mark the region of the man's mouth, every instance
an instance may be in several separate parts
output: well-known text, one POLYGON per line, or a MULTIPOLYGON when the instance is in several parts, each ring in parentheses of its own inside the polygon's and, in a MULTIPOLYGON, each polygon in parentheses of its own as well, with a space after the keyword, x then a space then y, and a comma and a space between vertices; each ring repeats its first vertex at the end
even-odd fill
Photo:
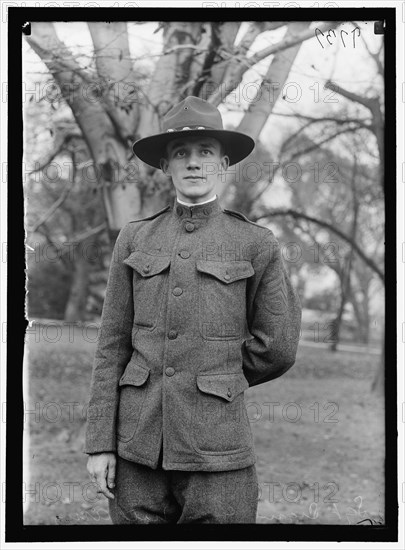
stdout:
POLYGON ((201 180, 206 179, 202 176, 192 175, 194 176, 187 176, 183 179, 190 179, 194 180, 201 179, 201 180))

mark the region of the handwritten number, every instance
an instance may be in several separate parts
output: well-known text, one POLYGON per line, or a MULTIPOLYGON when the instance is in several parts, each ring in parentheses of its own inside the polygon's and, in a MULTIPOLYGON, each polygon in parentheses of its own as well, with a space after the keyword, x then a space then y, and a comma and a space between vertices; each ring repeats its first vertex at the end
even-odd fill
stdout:
MULTIPOLYGON (((336 35, 334 29, 329 29, 327 34, 326 39, 329 45, 332 45, 332 34, 336 40, 336 35)), ((322 37, 325 37, 324 33, 317 27, 315 30, 315 35, 322 48, 324 49, 324 46, 321 41, 319 35, 322 35, 322 37)), ((353 38, 353 46, 355 49, 356 45, 355 41, 356 35, 356 31, 358 31, 357 36, 360 37, 361 32, 359 27, 357 27, 351 31, 353 38)), ((344 48, 346 48, 345 39, 344 41, 343 32, 348 37, 348 32, 344 30, 340 30, 340 37, 343 44, 344 48)))
POLYGON ((324 37, 324 35, 322 31, 318 28, 316 28, 315 31, 315 35, 318 40, 318 41, 321 45, 321 46, 324 50, 324 47, 322 43, 319 38, 318 34, 319 33, 324 37), (318 30, 318 33, 317 32, 318 30))
POLYGON ((331 44, 333 43, 329 42, 329 38, 331 33, 331 31, 336 39, 336 35, 333 29, 329 29, 327 36, 327 40, 330 45, 333 45, 331 44))
POLYGON ((358 36, 360 36, 360 29, 361 28, 357 27, 350 32, 354 33, 353 36, 353 46, 355 49, 355 36, 356 36, 355 32, 357 29, 358 33, 358 36))
MULTIPOLYGON (((339 487, 336 483, 330 482, 322 487, 322 490, 329 491, 323 500, 323 503, 328 505, 328 508, 332 514, 336 515, 339 520, 343 520, 345 516, 348 524, 351 524, 350 517, 363 518, 368 515, 370 515, 370 513, 362 508, 361 496, 355 498, 354 500, 357 504, 357 508, 347 507, 341 514, 337 505, 338 499, 332 498, 339 492, 339 487), (357 502, 360 498, 360 504, 357 502)), ((281 521, 287 518, 292 519, 300 518, 317 519, 319 516, 318 498, 317 500, 311 503, 308 508, 308 515, 303 512, 298 514, 294 513, 274 515, 270 517, 268 516, 259 516, 271 520, 277 519, 281 521)), ((370 518, 366 518, 356 523, 361 524, 367 521, 372 525, 376 524, 381 525, 382 521, 377 521, 370 518)), ((309 486, 310 490, 313 486, 309 486)), ((382 520, 381 515, 380 518, 382 520)))

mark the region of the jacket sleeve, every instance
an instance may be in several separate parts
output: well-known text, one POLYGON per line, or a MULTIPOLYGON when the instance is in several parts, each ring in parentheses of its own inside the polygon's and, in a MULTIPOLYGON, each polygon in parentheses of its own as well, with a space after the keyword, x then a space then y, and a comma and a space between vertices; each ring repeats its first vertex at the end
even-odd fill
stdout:
POLYGON ((116 419, 119 396, 119 380, 132 355, 133 297, 132 284, 133 270, 122 261, 131 254, 130 243, 130 228, 129 224, 122 229, 117 238, 112 255, 96 350, 94 359, 87 416, 86 438, 84 452, 88 454, 116 451, 116 419))
POLYGON ((281 256, 280 246, 272 232, 268 229, 267 237, 259 244, 259 251, 253 262, 255 274, 249 283, 247 297, 247 320, 250 337, 242 346, 243 370, 250 386, 258 385, 278 377, 285 373, 295 362, 301 326, 301 306, 298 296, 292 286, 281 256))

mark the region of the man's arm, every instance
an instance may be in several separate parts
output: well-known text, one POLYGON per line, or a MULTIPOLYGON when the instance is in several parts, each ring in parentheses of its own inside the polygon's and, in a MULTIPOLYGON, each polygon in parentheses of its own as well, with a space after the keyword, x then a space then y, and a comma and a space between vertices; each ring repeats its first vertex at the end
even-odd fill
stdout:
POLYGON ((131 241, 129 224, 123 228, 119 234, 113 251, 102 315, 98 341, 93 366, 89 405, 87 413, 87 426, 85 448, 84 452, 88 454, 111 452, 116 452, 116 418, 119 395, 119 389, 118 382, 133 353, 132 342, 133 310, 132 269, 122 262, 131 254, 130 245, 131 241))
POLYGON ((270 230, 266 237, 259 246, 259 253, 253 262, 256 274, 249 283, 248 296, 248 329, 253 338, 245 342, 242 347, 243 363, 243 369, 250 386, 258 385, 278 377, 284 373, 294 364, 299 339, 301 322, 301 307, 299 299, 292 286, 281 256, 280 245, 270 230))

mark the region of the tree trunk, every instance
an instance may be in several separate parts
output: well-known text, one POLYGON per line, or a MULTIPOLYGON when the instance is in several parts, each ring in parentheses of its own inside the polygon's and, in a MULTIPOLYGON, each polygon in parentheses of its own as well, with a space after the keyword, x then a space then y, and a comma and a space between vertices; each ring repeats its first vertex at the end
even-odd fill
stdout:
POLYGON ((350 280, 351 264, 352 260, 353 250, 351 249, 346 260, 346 265, 343 271, 341 281, 341 298, 339 310, 336 318, 333 323, 333 327, 331 336, 331 340, 330 351, 337 352, 337 346, 340 340, 340 335, 343 316, 344 310, 349 292, 350 284, 350 280))
POLYGON ((368 299, 367 299, 366 303, 361 304, 357 299, 352 288, 351 287, 350 292, 348 299, 352 305, 357 323, 357 327, 356 336, 359 341, 366 344, 369 342, 369 315, 368 310, 369 306, 368 299))
POLYGON ((98 86, 95 76, 80 68, 76 63, 70 52, 58 38, 53 23, 32 23, 32 35, 26 39, 50 70, 83 133, 84 138, 91 152, 99 182, 102 187, 107 218, 110 230, 117 232, 127 222, 140 214, 141 200, 136 178, 138 169, 136 163, 128 160, 130 152, 128 146, 117 132, 117 120, 108 114, 110 107, 106 103, 103 92, 98 86))
POLYGON ((86 257, 86 247, 84 247, 82 243, 80 243, 75 250, 76 257, 74 263, 73 278, 69 295, 69 298, 65 310, 64 320, 68 322, 82 321, 85 319, 85 315, 88 292, 89 277, 90 265, 86 257))
MULTIPOLYGON (((189 71, 193 70, 194 77, 198 78, 197 68, 193 63, 196 51, 196 45, 201 40, 202 23, 182 22, 165 23, 164 34, 163 54, 158 60, 145 98, 143 99, 140 119, 136 132, 137 139, 160 132, 160 120, 175 103, 182 99, 190 84, 188 80, 189 71)), ((158 170, 152 168, 138 160, 138 183, 141 193, 141 202, 140 207, 143 217, 159 210, 165 206, 173 193, 171 181, 158 170)))
MULTIPOLYGON (((299 43, 286 50, 275 54, 266 74, 255 96, 251 101, 248 109, 237 128, 237 131, 250 135, 253 139, 257 140, 267 120, 271 114, 289 74, 302 43, 299 43)), ((305 22, 301 23, 290 23, 282 41, 288 41, 292 37, 305 30, 310 24, 310 22, 305 22)), ((220 184, 218 188, 218 195, 222 198, 226 197, 232 182, 232 177, 227 176, 220 184)), ((254 24, 253 29, 247 32, 249 40, 245 37, 240 48, 244 49, 251 45, 256 34, 258 24, 254 24)), ((238 165, 232 170, 239 170, 240 174, 243 165, 238 165)))
MULTIPOLYGON (((259 89, 251 101, 248 109, 237 129, 238 131, 248 134, 254 139, 258 138, 268 118, 271 114, 290 72, 292 66, 303 43, 298 43, 286 50, 275 54, 259 89)), ((309 26, 311 22, 300 22, 296 23, 290 23, 283 40, 289 40, 293 37, 306 30, 309 26)))
POLYGON ((201 38, 202 23, 175 22, 165 24, 163 54, 158 60, 148 89, 147 96, 144 102, 140 120, 136 133, 138 139, 159 132, 161 117, 180 99, 182 87, 187 88, 188 82, 188 73, 195 54, 195 46, 201 38))
MULTIPOLYGON (((353 247, 351 247, 347 255, 346 266, 345 264, 342 271, 341 296, 341 302, 337 318, 335 322, 334 333, 334 337, 331 346, 331 351, 336 351, 339 340, 344 308, 350 293, 350 288, 351 284, 350 280, 353 260, 353 247)), ((357 162, 355 155, 353 158, 353 168, 350 182, 353 202, 353 219, 350 238, 355 242, 357 235, 357 226, 359 210, 359 202, 357 196, 356 186, 357 162)))
MULTIPOLYGON (((176 22, 164 23, 163 52, 156 64, 147 93, 142 96, 130 57, 126 22, 109 23, 105 22, 88 23, 95 51, 95 69, 81 66, 74 55, 58 37, 53 24, 46 22, 33 22, 28 42, 50 70, 74 116, 92 155, 99 185, 102 187, 105 210, 110 232, 113 238, 128 221, 141 216, 162 203, 155 191, 171 192, 168 182, 135 160, 131 146, 136 139, 159 131, 160 119, 168 109, 190 90, 190 79, 201 82, 213 80, 217 88, 208 99, 217 106, 225 99, 223 92, 231 91, 241 82, 243 75, 250 66, 273 54, 290 49, 292 55, 301 42, 313 38, 313 31, 298 32, 300 26, 307 27, 308 23, 294 23, 298 34, 289 36, 278 43, 257 53, 247 60, 246 52, 254 40, 263 30, 276 28, 285 23, 266 23, 252 24, 239 45, 233 45, 241 23, 230 22, 211 24, 211 41, 202 40, 202 30, 207 31, 207 22, 176 22), (196 54, 206 58, 204 62, 194 63, 196 54), (149 201, 143 200, 144 191, 149 201)), ((281 85, 289 71, 278 62, 277 77, 281 85)), ((339 25, 334 22, 323 22, 318 25, 320 29, 339 25)), ((258 109, 253 109, 251 116, 258 116, 258 109)), ((263 124, 267 115, 261 115, 263 124)))
MULTIPOLYGON (((244 73, 255 64, 264 59, 279 52, 287 50, 294 46, 314 37, 314 33, 313 29, 308 29, 293 36, 285 37, 279 42, 273 45, 267 47, 254 54, 250 57, 236 55, 231 58, 224 72, 223 79, 219 87, 212 92, 208 99, 213 105, 217 106, 222 103, 225 99, 242 81, 244 73)), ((335 28, 341 23, 337 22, 323 22, 317 26, 321 31, 335 28)))

